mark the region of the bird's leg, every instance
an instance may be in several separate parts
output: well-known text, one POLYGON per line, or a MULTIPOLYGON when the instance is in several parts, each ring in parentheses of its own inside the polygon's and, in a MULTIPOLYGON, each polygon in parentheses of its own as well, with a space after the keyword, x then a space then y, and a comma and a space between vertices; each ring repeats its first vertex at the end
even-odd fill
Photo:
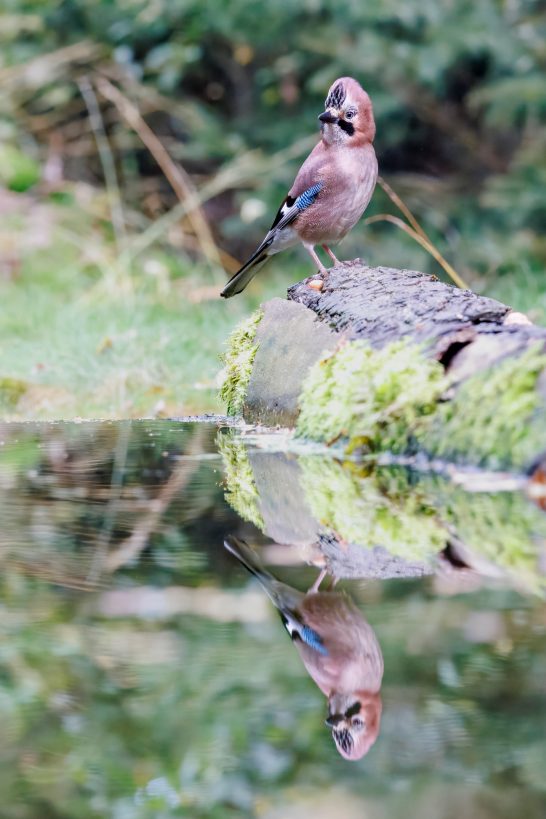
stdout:
POLYGON ((327 574, 327 568, 323 568, 320 573, 316 580, 313 584, 308 591, 308 594, 313 594, 318 592, 321 584, 324 578, 327 574))
POLYGON ((322 247, 333 261, 335 265, 340 264, 340 263, 336 256, 335 256, 333 252, 328 245, 322 243, 322 247))
POLYGON ((314 249, 314 246, 310 244, 304 244, 305 248, 310 255, 317 266, 319 271, 323 275, 327 275, 327 270, 322 263, 320 259, 314 249))

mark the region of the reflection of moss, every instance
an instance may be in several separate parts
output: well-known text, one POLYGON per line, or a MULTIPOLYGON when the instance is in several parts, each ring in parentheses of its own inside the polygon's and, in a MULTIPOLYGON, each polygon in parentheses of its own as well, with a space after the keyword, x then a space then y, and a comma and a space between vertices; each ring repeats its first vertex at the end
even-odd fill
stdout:
POLYGON ((433 507, 424 501, 420 492, 414 488, 409 490, 406 480, 400 484, 396 473, 385 470, 363 474, 328 457, 304 456, 299 459, 302 475, 302 481, 307 500, 314 514, 323 526, 334 531, 343 539, 370 548, 381 545, 393 554, 409 559, 425 560, 437 554, 445 545, 447 537, 446 532, 435 516, 433 507))
MULTIPOLYGON (((299 455, 302 488, 313 515, 325 529, 331 530, 344 540, 369 548, 381 545, 392 554, 410 560, 431 561, 443 549, 450 538, 455 538, 465 547, 470 565, 489 575, 488 565, 495 566, 518 587, 535 592, 544 591, 546 580, 539 566, 540 556, 546 548, 546 515, 520 492, 469 492, 444 477, 429 473, 419 473, 400 467, 364 467, 353 462, 341 463, 328 455, 299 455)), ((237 513, 263 530, 264 524, 260 509, 260 502, 245 444, 238 435, 230 432, 218 435, 218 447, 224 462, 227 500, 237 513)))
POLYGON ((225 498, 232 508, 244 519, 251 522, 263 531, 264 523, 259 506, 259 497, 254 480, 251 464, 250 464, 244 442, 232 432, 218 434, 217 446, 222 458, 225 478, 225 498))
POLYGON ((428 498, 436 507, 440 516, 468 549, 470 553, 484 558, 507 573, 523 588, 537 591, 546 585, 546 578, 540 576, 538 563, 541 550, 546 548, 546 515, 520 492, 469 493, 445 480, 428 478, 428 498))
POLYGON ((456 536, 467 549, 470 556, 475 555, 477 570, 481 558, 497 567, 523 589, 535 591, 544 589, 546 578, 541 576, 538 564, 541 549, 546 548, 546 515, 520 492, 470 493, 439 476, 410 472, 401 468, 377 468, 366 473, 349 463, 343 465, 327 456, 302 456, 299 460, 305 494, 313 513, 324 527, 334 531, 345 540, 370 548, 379 545, 396 555, 409 559, 428 560, 442 550, 450 536, 456 536))
POLYGON ((487 462, 491 466, 524 466, 546 448, 546 410, 536 389, 537 378, 546 367, 546 355, 541 344, 533 345, 522 355, 510 358, 468 379, 458 390, 452 401, 441 404, 421 438, 424 448, 445 458, 462 458, 477 463, 487 462))
POLYGON ((366 342, 356 341, 345 344, 333 354, 314 365, 305 381, 300 399, 301 409, 297 429, 299 435, 328 442, 341 437, 350 439, 349 447, 364 446, 369 449, 403 449, 412 430, 425 416, 434 411, 436 403, 446 384, 441 365, 424 357, 417 346, 406 341, 397 341, 380 350, 372 349, 366 342))
POLYGON ((223 357, 223 362, 225 366, 225 377, 220 392, 220 398, 226 404, 228 415, 237 415, 242 412, 257 346, 254 342, 257 327, 263 315, 263 311, 258 310, 236 327, 229 337, 227 350, 223 357))

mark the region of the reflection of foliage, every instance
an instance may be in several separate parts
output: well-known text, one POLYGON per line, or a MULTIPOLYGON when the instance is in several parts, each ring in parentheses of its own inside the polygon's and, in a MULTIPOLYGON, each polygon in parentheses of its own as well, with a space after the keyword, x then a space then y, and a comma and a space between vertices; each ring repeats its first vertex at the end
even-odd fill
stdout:
POLYGON ((239 415, 242 411, 252 370, 252 366, 257 349, 255 342, 256 329, 263 316, 262 310, 258 310, 238 325, 229 337, 227 344, 228 348, 223 357, 223 361, 225 368, 225 376, 220 392, 222 401, 226 404, 228 415, 239 415))
POLYGON ((225 433, 219 433, 217 440, 218 449, 222 457, 225 483, 225 498, 230 505, 243 519, 254 523, 259 529, 263 530, 264 522, 260 511, 259 498, 245 444, 235 432, 230 431, 225 433))
POLYGON ((436 401, 445 387, 443 368, 437 362, 426 359, 417 346, 406 341, 394 342, 379 350, 373 349, 365 342, 355 341, 343 345, 332 355, 316 363, 305 380, 300 401, 301 412, 298 421, 298 434, 316 440, 330 442, 340 437, 348 438, 350 450, 360 445, 373 451, 379 449, 403 450, 408 436, 423 416, 434 411, 436 401))
MULTIPOLYGON (((145 422, 124 427, 130 438, 125 458, 123 424, 4 428, 0 465, 2 508, 0 606, 0 686, 2 818, 156 819, 254 817, 265 809, 272 815, 312 815, 327 802, 331 815, 369 814, 370 792, 382 816, 407 819, 409 799, 422 816, 437 815, 439 802, 461 807, 460 816, 475 815, 477 808, 498 819, 544 817, 544 784, 539 775, 545 736, 544 667, 546 643, 543 603, 505 590, 445 599, 432 596, 426 581, 353 584, 349 588, 377 633, 385 659, 382 733, 364 765, 348 765, 337 756, 322 720, 326 707, 276 616, 217 622, 218 600, 248 588, 245 572, 228 574, 219 549, 220 534, 238 524, 220 498, 216 459, 206 457, 163 517, 138 565, 101 578, 101 583, 84 592, 63 587, 67 558, 77 578, 85 578, 109 511, 113 514, 112 545, 119 545, 154 504, 177 464, 195 463, 197 443, 210 456, 216 430, 207 426, 203 438, 189 425, 145 422), (211 616, 171 614, 168 603, 173 585, 207 593, 211 616), (139 620, 121 610, 107 618, 102 594, 119 591, 138 603, 139 620), (47 583, 38 570, 41 539, 50 551, 53 583, 47 583), (145 609, 151 586, 165 607, 145 609), (123 491, 116 495, 116 457, 123 491)), ((430 477, 429 483, 402 470, 379 470, 376 475, 340 474, 338 464, 332 477, 340 503, 365 482, 368 501, 421 526, 420 507, 427 519, 430 497, 452 525, 485 538, 500 518, 517 542, 516 518, 524 521, 520 534, 536 529, 535 515, 514 501, 500 514, 501 496, 485 496, 472 496, 430 477)), ((304 473, 316 483, 330 466, 321 457, 304 473)), ((334 515, 337 498, 325 497, 334 515)))
POLYGON ((485 462, 494 467, 506 465, 524 466, 546 448, 546 408, 536 389, 537 379, 546 367, 546 357, 542 344, 533 345, 522 355, 509 358, 495 366, 468 379, 457 391, 454 399, 439 406, 437 413, 421 434, 423 446, 436 454, 449 459, 458 457, 476 463, 485 462))
MULTIPOLYGON (((0 590, 0 600, 17 608, 18 617, 1 623, 2 650, 0 654, 0 711, 3 719, 2 762, 0 777, 4 817, 66 816, 115 816, 148 817, 188 815, 221 816, 230 807, 246 810, 253 770, 265 783, 286 779, 297 765, 297 743, 311 744, 321 719, 302 719, 298 743, 278 706, 280 695, 295 711, 299 701, 306 711, 320 710, 319 695, 308 691, 296 654, 282 634, 277 648, 278 629, 262 623, 262 639, 251 639, 241 626, 188 617, 184 621, 147 625, 122 621, 104 622, 94 615, 84 624, 71 622, 79 607, 75 597, 68 603, 45 586, 10 575, 0 590), (239 760, 240 772, 231 771, 233 759, 239 760)), ((329 751, 326 738, 315 758, 326 760, 329 751)))
MULTIPOLYGON (((363 771, 338 759, 322 722, 324 700, 304 672, 297 655, 276 617, 252 629, 238 623, 219 624, 212 618, 186 616, 157 621, 101 618, 93 612, 94 597, 57 592, 43 583, 9 574, 0 586, 0 600, 17 614, 0 622, 0 710, 3 725, 0 781, 5 819, 33 819, 37 816, 122 817, 145 819, 256 817, 255 804, 265 800, 283 816, 313 788, 323 797, 326 784, 343 783, 337 797, 338 812, 348 803, 366 806, 372 784, 376 797, 392 807, 384 814, 395 819, 407 817, 407 796, 436 801, 449 783, 472 780, 503 792, 504 780, 516 777, 528 787, 518 798, 530 819, 543 816, 536 802, 544 788, 538 779, 535 759, 544 737, 543 684, 544 633, 540 631, 541 611, 514 597, 483 595, 454 600, 430 599, 421 583, 412 584, 410 596, 404 584, 376 584, 364 611, 377 631, 386 661, 382 734, 363 771), (474 643, 463 636, 476 609, 496 622, 502 640, 474 643), (392 803, 399 781, 405 781, 404 804, 392 803)), ((515 814, 500 808, 491 815, 505 819, 515 814)))
POLYGON ((176 424, 149 421, 112 424, 56 424, 43 427, 14 425, 5 428, 0 456, 0 513, 4 524, 0 540, 0 565, 3 569, 17 565, 31 576, 54 579, 77 588, 92 586, 104 573, 109 574, 112 558, 119 554, 124 570, 136 579, 145 566, 146 575, 158 581, 179 569, 187 574, 202 565, 203 553, 191 548, 185 530, 204 517, 200 526, 205 544, 218 525, 213 514, 205 516, 222 494, 212 474, 212 461, 199 462, 195 452, 211 446, 217 426, 176 424), (180 459, 181 452, 189 453, 188 459, 180 459), (10 537, 10 532, 18 532, 18 538, 10 537))
POLYGON ((298 461, 302 470, 302 482, 306 497, 313 512, 323 526, 336 532, 342 539, 370 548, 380 545, 393 554, 409 559, 427 560, 434 556, 446 545, 446 532, 438 521, 433 508, 423 497, 418 486, 408 493, 407 486, 397 485, 396 476, 386 470, 374 471, 367 473, 357 471, 351 464, 343 465, 329 457, 302 456, 298 461))

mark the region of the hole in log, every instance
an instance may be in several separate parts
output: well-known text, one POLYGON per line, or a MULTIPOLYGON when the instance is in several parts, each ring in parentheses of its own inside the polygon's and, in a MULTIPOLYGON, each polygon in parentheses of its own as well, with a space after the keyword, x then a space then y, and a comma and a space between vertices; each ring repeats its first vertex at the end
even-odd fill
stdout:
POLYGON ((472 328, 466 328, 453 335, 448 337, 445 341, 445 345, 439 349, 437 357, 439 362, 443 365, 446 370, 449 368, 453 360, 459 352, 476 339, 476 331, 472 328))
POLYGON ((452 541, 448 541, 446 546, 440 554, 455 568, 459 569, 463 569, 470 568, 468 564, 460 557, 458 552, 455 546, 452 541))

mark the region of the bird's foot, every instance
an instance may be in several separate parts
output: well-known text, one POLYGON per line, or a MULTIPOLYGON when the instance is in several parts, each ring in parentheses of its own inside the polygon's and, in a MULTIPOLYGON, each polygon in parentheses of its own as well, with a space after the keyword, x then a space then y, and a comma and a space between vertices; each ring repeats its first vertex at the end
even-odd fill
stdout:
POLYGON ((324 579, 328 573, 327 568, 323 568, 320 573, 316 580, 313 584, 308 590, 308 594, 313 594, 318 592, 321 584, 324 579))
MULTIPOLYGON (((326 277, 328 271, 324 266, 321 260, 316 253, 313 245, 304 243, 304 247, 308 252, 318 269, 317 275, 321 276, 322 278, 326 277)), ((308 286, 319 291, 323 289, 323 281, 314 277, 308 282, 308 286)))

